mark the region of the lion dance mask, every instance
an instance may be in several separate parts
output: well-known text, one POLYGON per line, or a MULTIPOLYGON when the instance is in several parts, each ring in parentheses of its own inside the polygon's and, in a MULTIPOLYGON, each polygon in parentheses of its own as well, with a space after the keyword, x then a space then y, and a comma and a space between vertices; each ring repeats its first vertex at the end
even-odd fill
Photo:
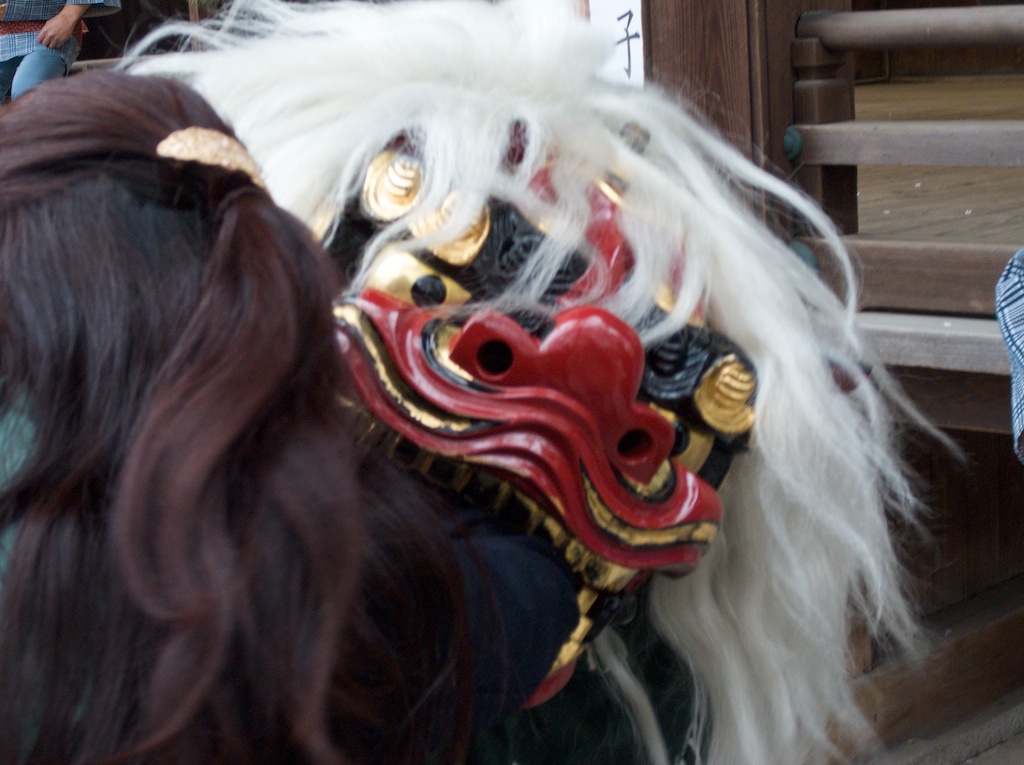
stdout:
MULTIPOLYGON (((433 0, 425 2, 285 4, 271 0, 236 0, 222 22, 167 31, 191 35, 199 51, 137 61, 139 71, 185 77, 225 116, 258 161, 273 197, 321 236, 348 274, 350 288, 336 302, 340 346, 355 373, 366 440, 446 495, 492 510, 520 528, 551 537, 575 571, 581 619, 536 701, 557 690, 585 646, 596 661, 629 664, 612 638, 641 583, 648 593, 643 616, 695 675, 695 729, 706 710, 714 722, 705 763, 827 761, 837 730, 852 738, 869 732, 853 701, 846 646, 853 623, 894 644, 907 644, 915 627, 901 583, 889 518, 912 519, 917 506, 895 447, 884 369, 863 373, 871 358, 855 327, 852 288, 838 298, 789 248, 788 221, 817 236, 830 271, 851 276, 850 261, 831 223, 811 202, 710 133, 670 95, 601 81, 609 46, 566 0, 433 0)), ((643 692, 629 692, 627 703, 652 720, 643 692)))
MULTIPOLYGON (((690 570, 715 536, 721 516, 720 486, 736 451, 746 447, 753 420, 754 372, 742 351, 725 337, 707 328, 698 314, 682 329, 645 349, 634 329, 605 309, 573 300, 602 284, 595 298, 617 290, 633 268, 632 256, 616 219, 621 198, 608 179, 591 189, 591 215, 582 245, 557 272, 533 312, 506 313, 478 307, 464 314, 462 306, 486 306, 510 287, 545 238, 543 221, 531 222, 513 206, 490 198, 459 238, 420 249, 393 242, 370 262, 363 290, 338 302, 341 348, 354 371, 358 393, 370 416, 366 424, 393 461, 470 502, 500 514, 515 526, 547 534, 568 559, 578 578, 581 623, 557 659, 550 682, 534 700, 541 700, 566 678, 587 636, 629 605, 618 593, 638 584, 651 569, 690 570)), ((342 261, 359 257, 378 228, 415 209, 425 167, 412 150, 381 152, 369 166, 358 205, 347 214, 349 232, 336 246, 342 261)), ((410 234, 424 234, 446 215, 446 205, 411 222, 410 234)))

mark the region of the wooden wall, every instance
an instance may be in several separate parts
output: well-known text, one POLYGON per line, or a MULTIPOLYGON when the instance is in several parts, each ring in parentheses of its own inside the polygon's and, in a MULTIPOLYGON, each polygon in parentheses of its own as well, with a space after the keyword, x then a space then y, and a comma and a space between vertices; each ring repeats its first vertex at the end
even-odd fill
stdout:
POLYGON ((813 10, 851 10, 849 0, 658 0, 649 0, 648 73, 652 80, 689 98, 727 137, 753 157, 785 171, 791 168, 782 149, 782 136, 792 121, 792 74, 790 47, 800 13, 813 10))
POLYGON ((921 476, 925 500, 932 512, 926 523, 930 538, 910 545, 907 557, 920 594, 921 607, 926 614, 973 596, 1024 571, 1024 467, 1014 455, 1010 435, 1002 433, 948 431, 964 452, 966 460, 962 462, 937 445, 920 444, 910 451, 911 463, 921 476))

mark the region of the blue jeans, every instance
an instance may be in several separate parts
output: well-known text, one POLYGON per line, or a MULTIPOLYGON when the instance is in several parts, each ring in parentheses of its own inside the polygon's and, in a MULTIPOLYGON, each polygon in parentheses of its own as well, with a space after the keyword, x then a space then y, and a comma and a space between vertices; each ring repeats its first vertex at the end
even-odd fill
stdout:
POLYGON ((26 91, 44 81, 64 76, 68 71, 60 51, 44 47, 23 56, 16 57, 0 63, 0 102, 10 93, 12 98, 16 98, 26 91))

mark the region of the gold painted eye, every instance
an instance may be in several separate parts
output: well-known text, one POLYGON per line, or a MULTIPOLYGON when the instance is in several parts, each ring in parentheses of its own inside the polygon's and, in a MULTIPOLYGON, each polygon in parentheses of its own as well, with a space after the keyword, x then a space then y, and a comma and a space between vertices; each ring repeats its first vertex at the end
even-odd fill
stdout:
POLYGON ((471 295, 455 281, 431 268, 410 253, 401 251, 384 252, 376 259, 367 279, 366 286, 391 295, 411 304, 426 307, 463 305, 470 300, 471 295))
POLYGON ((365 178, 361 200, 362 212, 368 217, 381 222, 390 222, 396 220, 406 214, 414 207, 422 185, 422 168, 419 160, 410 155, 393 151, 385 151, 378 155, 370 164, 365 178))
POLYGON ((756 387, 756 381, 751 371, 734 354, 730 354, 718 362, 713 368, 706 373, 694 395, 694 402, 705 423, 722 434, 740 434, 749 431, 753 426, 755 415, 750 402, 756 387))
MULTIPOLYGON (((476 219, 462 235, 452 241, 430 247, 430 249, 437 257, 454 266, 459 267, 466 265, 473 261, 483 246, 490 232, 491 221, 489 208, 485 205, 476 219)), ((424 237, 438 230, 449 220, 456 198, 454 191, 446 199, 441 208, 409 226, 411 233, 417 237, 424 237)))

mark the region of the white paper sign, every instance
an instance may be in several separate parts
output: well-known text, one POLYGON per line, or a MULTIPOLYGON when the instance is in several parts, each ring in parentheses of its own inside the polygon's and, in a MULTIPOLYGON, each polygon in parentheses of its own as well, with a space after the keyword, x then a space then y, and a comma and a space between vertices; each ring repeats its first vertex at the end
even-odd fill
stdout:
POLYGON ((602 73, 608 80, 642 86, 644 81, 644 44, 642 34, 642 0, 589 0, 591 22, 615 43, 614 53, 602 73))

